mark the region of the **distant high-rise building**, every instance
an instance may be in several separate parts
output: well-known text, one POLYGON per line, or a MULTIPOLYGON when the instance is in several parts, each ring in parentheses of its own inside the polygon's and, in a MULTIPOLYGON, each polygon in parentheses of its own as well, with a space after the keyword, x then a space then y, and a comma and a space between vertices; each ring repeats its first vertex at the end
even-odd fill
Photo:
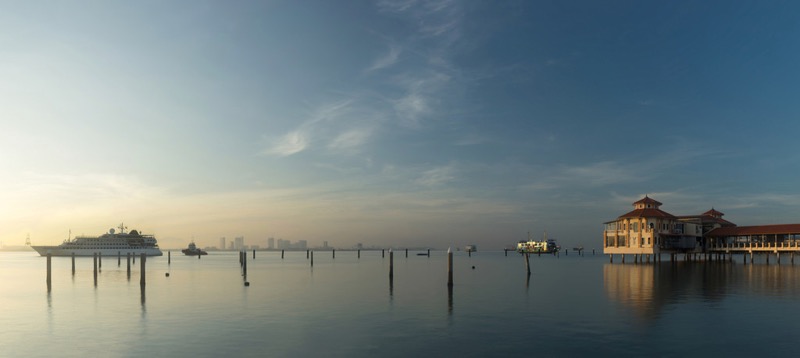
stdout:
POLYGON ((219 246, 220 250, 225 250, 226 248, 226 239, 225 237, 221 237, 219 242, 220 242, 219 246))
POLYGON ((323 248, 328 248, 328 241, 323 241, 323 248))
POLYGON ((230 250, 234 250, 234 242, 229 242, 228 245, 229 245, 228 248, 230 250))
POLYGON ((268 249, 274 249, 275 247, 275 241, 274 237, 270 237, 269 239, 268 237, 268 249))
POLYGON ((297 245, 299 249, 307 249, 307 241, 305 240, 298 240, 298 241, 297 245))
POLYGON ((234 239, 235 244, 234 245, 234 249, 235 249, 239 250, 244 248, 244 240, 243 236, 239 236, 234 239))

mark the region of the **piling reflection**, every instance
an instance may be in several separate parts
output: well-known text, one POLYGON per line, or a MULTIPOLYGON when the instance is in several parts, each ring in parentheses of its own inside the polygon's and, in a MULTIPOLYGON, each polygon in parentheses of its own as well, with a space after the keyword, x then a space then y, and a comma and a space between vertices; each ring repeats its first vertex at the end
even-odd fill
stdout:
POLYGON ((776 295, 787 296, 800 294, 800 288, 793 284, 800 278, 800 269, 794 266, 762 265, 739 265, 726 262, 668 262, 654 264, 639 265, 605 264, 603 269, 604 287, 609 299, 619 303, 643 320, 656 320, 668 306, 693 301, 717 302, 735 294, 760 295, 771 296, 776 295))
POLYGON ((453 311, 453 287, 452 285, 448 285, 448 314, 451 315, 452 315, 453 311))

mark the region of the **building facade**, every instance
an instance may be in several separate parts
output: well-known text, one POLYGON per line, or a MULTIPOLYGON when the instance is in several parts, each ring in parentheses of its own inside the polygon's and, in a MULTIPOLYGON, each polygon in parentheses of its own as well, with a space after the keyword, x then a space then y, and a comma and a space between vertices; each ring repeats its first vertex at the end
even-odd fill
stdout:
POLYGON ((699 215, 676 216, 661 209, 662 202, 646 197, 633 203, 634 210, 619 216, 616 220, 605 222, 604 239, 604 254, 658 254, 662 252, 691 252, 704 251, 707 244, 705 235, 715 229, 723 227, 731 227, 736 225, 721 218, 724 214, 713 209, 699 215))

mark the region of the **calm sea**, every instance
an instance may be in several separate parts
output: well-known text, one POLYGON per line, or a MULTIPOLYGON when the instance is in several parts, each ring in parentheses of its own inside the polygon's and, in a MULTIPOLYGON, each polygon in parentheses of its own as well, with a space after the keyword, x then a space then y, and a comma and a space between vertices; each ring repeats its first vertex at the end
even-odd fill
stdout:
POLYGON ((314 356, 367 357, 451 356, 468 357, 546 356, 563 357, 608 356, 796 356, 800 350, 800 263, 745 263, 739 258, 734 262, 633 264, 611 263, 600 254, 531 257, 532 275, 527 277, 523 260, 519 254, 498 252, 454 253, 454 290, 447 292, 446 252, 433 251, 430 257, 394 252, 394 280, 389 280, 389 253, 383 258, 380 251, 345 252, 315 252, 313 268, 304 252, 291 252, 258 252, 255 259, 248 253, 248 276, 243 278, 236 252, 213 253, 200 259, 173 252, 170 265, 166 256, 147 259, 146 289, 140 289, 138 259, 128 278, 125 257, 118 267, 116 257, 105 257, 95 287, 91 258, 76 258, 76 273, 72 274, 70 258, 52 258, 52 290, 48 293, 46 283, 46 259, 32 252, 0 252, 0 357, 66 357, 79 356, 126 357, 156 356, 163 357, 307 357, 314 356))

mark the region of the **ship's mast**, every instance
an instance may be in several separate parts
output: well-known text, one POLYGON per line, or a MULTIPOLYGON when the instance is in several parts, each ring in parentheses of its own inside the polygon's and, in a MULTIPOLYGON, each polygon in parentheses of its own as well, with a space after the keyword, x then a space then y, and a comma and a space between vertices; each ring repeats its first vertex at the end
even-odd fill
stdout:
POLYGON ((126 225, 125 227, 124 224, 125 223, 121 223, 118 227, 120 230, 120 234, 125 234, 125 229, 127 229, 126 225))

